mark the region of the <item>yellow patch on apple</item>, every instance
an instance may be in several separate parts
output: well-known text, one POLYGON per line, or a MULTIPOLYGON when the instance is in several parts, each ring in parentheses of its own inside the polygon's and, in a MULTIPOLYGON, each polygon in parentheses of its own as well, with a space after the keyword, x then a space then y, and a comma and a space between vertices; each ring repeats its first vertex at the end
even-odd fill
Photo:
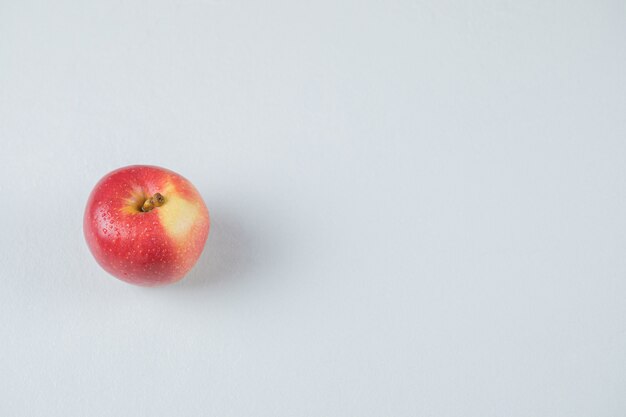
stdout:
POLYGON ((184 199, 176 194, 173 187, 169 185, 165 194, 166 202, 162 206, 158 208, 158 214, 160 222, 170 237, 178 241, 184 240, 187 236, 197 221, 197 217, 202 213, 197 205, 184 199))

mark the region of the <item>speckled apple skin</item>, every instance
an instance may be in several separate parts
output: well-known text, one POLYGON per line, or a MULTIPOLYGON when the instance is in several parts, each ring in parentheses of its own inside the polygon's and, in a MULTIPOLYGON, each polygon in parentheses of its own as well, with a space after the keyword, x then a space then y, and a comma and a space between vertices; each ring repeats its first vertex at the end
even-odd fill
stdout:
POLYGON ((209 212, 199 193, 189 181, 175 172, 155 166, 135 165, 118 169, 104 176, 93 189, 86 206, 83 225, 84 235, 89 249, 102 268, 114 276, 128 283, 145 286, 163 285, 178 281, 194 266, 201 254, 208 236, 210 225, 209 212), (143 201, 158 192, 165 196, 165 204, 148 212, 142 212, 140 208, 143 201))

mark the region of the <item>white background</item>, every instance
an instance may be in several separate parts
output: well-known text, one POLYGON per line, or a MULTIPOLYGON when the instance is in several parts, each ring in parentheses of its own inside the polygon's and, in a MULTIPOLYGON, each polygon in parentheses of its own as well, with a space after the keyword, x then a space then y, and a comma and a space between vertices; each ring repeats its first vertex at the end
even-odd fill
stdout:
POLYGON ((621 416, 626 410, 626 5, 625 1, 373 1, 58 1, 0 1, 0 416, 621 416), (198 187, 211 211, 213 224, 205 252, 195 269, 180 284, 154 289, 134 287, 111 278, 96 265, 82 238, 82 215, 87 196, 100 177, 117 167, 137 163, 161 165, 183 174, 198 187))

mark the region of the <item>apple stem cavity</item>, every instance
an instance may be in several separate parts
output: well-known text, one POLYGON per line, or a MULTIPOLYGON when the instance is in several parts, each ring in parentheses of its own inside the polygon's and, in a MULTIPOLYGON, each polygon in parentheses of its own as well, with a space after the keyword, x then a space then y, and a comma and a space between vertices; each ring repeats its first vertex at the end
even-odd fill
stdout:
POLYGON ((162 206, 165 202, 165 198, 162 194, 158 193, 155 193, 155 194, 146 200, 143 204, 141 208, 142 213, 143 212, 148 212, 155 208, 155 207, 159 207, 162 206))

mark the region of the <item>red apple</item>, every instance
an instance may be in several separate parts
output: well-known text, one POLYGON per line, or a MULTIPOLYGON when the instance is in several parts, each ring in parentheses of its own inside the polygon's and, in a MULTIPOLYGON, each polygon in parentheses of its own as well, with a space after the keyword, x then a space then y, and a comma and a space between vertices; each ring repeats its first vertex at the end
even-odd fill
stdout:
POLYGON ((155 166, 134 165, 118 169, 106 175, 97 183, 88 200, 84 216, 83 228, 86 241, 95 259, 107 272, 124 281, 137 285, 152 286, 167 284, 180 280, 194 265, 200 256, 208 235, 210 224, 209 213, 199 193, 190 182, 175 172, 155 166))

